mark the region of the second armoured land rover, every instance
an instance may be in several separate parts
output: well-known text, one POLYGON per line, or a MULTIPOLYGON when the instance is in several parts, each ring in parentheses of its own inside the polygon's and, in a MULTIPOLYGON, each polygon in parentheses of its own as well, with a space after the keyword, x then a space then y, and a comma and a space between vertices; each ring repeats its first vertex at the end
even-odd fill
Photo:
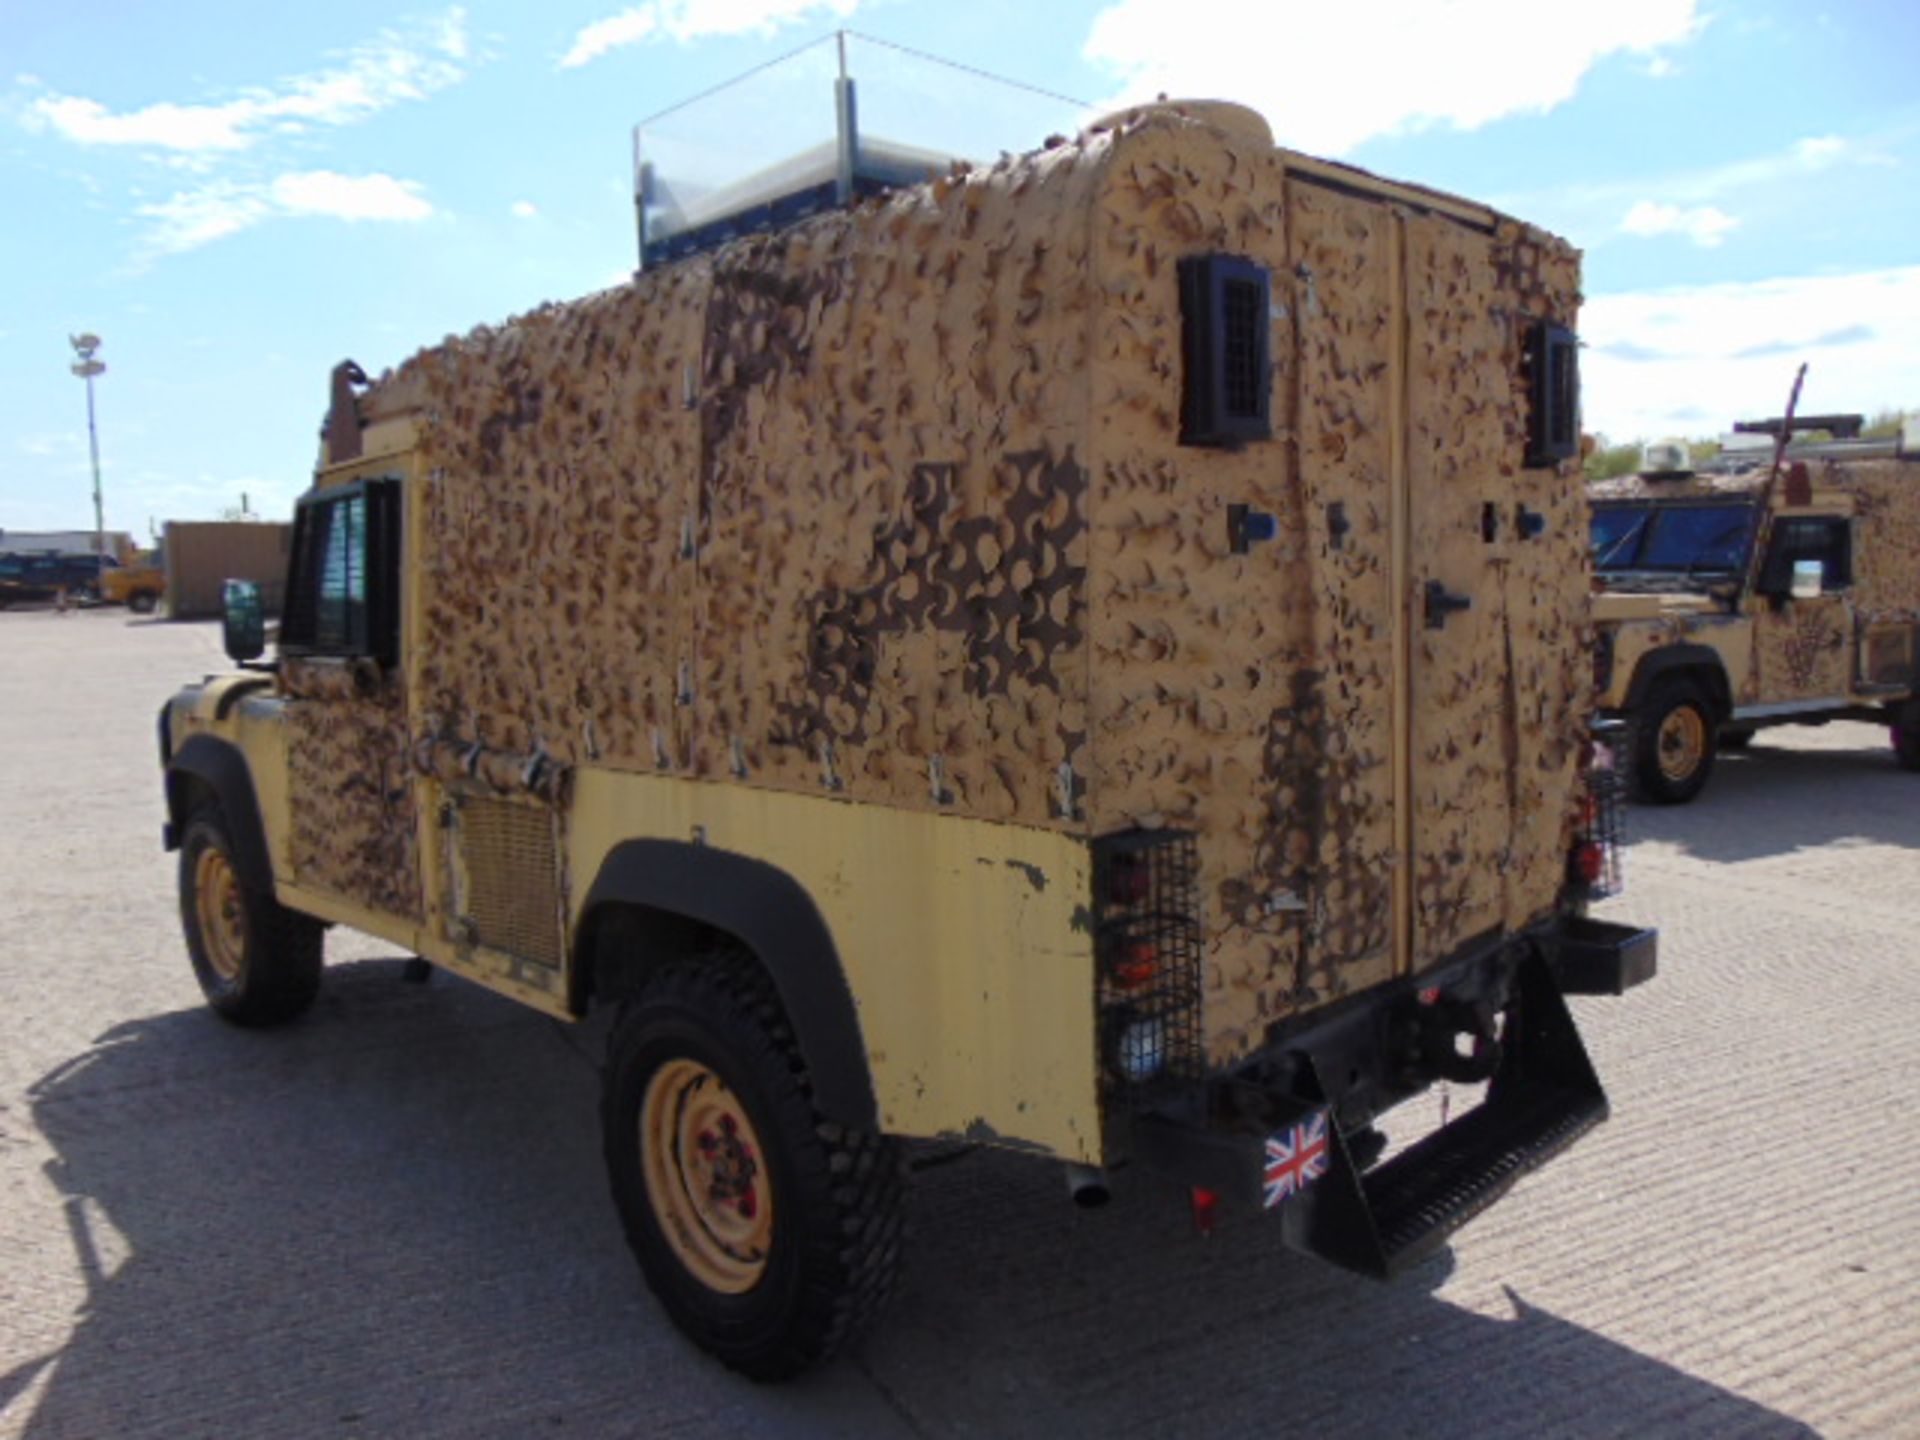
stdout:
POLYGON ((1592 483, 1592 542, 1600 592, 1595 601, 1597 682, 1602 708, 1631 727, 1634 774, 1642 796, 1662 804, 1690 801, 1706 785, 1718 749, 1740 749, 1763 727, 1857 718, 1888 726, 1899 765, 1920 770, 1920 675, 1916 671, 1916 624, 1920 622, 1920 454, 1899 437, 1859 439, 1860 415, 1745 422, 1739 432, 1789 439, 1777 456, 1767 449, 1738 468, 1724 458, 1712 472, 1688 470, 1677 454, 1640 475, 1592 483), (1795 431, 1821 431, 1819 440, 1792 440, 1795 431))
MULTIPOLYGON (((1595 770, 1575 372, 1576 253, 1553 237, 1473 203, 1277 149, 1260 117, 1229 105, 1153 105, 993 165, 901 184, 904 149, 865 141, 694 210, 630 284, 436 345, 376 381, 339 367, 313 487, 298 507, 277 660, 184 689, 159 720, 186 945, 212 1007, 242 1024, 294 1017, 319 985, 323 926, 349 925, 558 1018, 614 1006, 601 1121, 615 1201, 648 1280, 678 1324, 729 1363, 762 1378, 789 1374, 831 1350, 888 1292, 898 1251, 904 1138, 997 1146, 1062 1163, 1084 1197, 1122 1170, 1171 1176, 1206 1219, 1216 1203, 1267 1209, 1287 1243, 1380 1277, 1401 1270, 1602 1118, 1607 1106, 1562 994, 1619 992, 1653 972, 1653 935, 1586 916, 1615 874, 1606 770, 1595 770), (1385 1160, 1382 1116, 1437 1081, 1487 1082, 1483 1101, 1385 1160)), ((231 654, 260 653, 254 597, 234 586, 231 654)))

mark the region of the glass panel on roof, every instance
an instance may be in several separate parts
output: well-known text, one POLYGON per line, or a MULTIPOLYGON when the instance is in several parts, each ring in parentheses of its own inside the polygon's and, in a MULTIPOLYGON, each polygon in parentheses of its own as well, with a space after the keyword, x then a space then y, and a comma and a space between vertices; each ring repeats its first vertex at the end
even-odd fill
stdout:
POLYGON ((822 40, 643 121, 635 130, 636 187, 643 266, 659 265, 749 234, 781 228, 857 197, 936 177, 958 160, 991 161, 1003 152, 1032 149, 1054 133, 1071 134, 1092 118, 1084 104, 846 31, 822 40))

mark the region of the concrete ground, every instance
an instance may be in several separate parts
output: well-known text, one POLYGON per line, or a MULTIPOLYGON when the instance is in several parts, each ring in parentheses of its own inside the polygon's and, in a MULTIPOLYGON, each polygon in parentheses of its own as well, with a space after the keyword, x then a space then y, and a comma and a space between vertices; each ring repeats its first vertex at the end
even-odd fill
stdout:
POLYGON ((763 1389, 729 1375, 680 1341, 642 1285, 606 1200, 594 1122, 598 1029, 568 1029, 455 980, 405 986, 388 947, 335 934, 325 995, 309 1019, 277 1033, 237 1032, 204 1012, 178 937, 172 857, 162 855, 153 714, 176 684, 224 666, 215 627, 135 621, 111 612, 0 616, 0 1437, 972 1435, 1920 1436, 1920 962, 1920 778, 1894 768, 1882 733, 1857 724, 1764 736, 1690 808, 1633 811, 1628 895, 1609 909, 1663 927, 1662 975, 1626 1000, 1573 1002, 1615 1106, 1611 1121, 1460 1234, 1443 1255, 1391 1287, 1362 1282, 1281 1250, 1255 1216, 1230 1216, 1210 1241, 1191 1234, 1181 1196, 1138 1182, 1100 1213, 1072 1210, 1051 1166, 985 1153, 917 1177, 908 1272, 881 1330, 861 1351, 798 1385, 763 1389))

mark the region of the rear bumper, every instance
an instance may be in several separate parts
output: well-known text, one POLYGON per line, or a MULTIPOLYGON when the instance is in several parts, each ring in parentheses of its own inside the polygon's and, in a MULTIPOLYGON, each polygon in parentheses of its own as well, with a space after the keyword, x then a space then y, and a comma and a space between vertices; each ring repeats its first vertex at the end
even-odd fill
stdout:
POLYGON ((1652 978, 1656 972, 1658 932, 1585 917, 1571 918, 1561 927, 1552 960, 1552 970, 1563 994, 1618 996, 1652 978))
POLYGON ((1607 1116, 1607 1102, 1562 995, 1621 993, 1655 973, 1656 933, 1584 918, 1557 918, 1524 935, 1497 940, 1425 974, 1360 995, 1280 1035, 1259 1056, 1196 1089, 1184 1102, 1134 1114, 1128 1146, 1133 1161, 1234 1202, 1264 1207, 1277 1216, 1285 1244, 1382 1279, 1421 1261, 1528 1172, 1546 1163, 1607 1116), (1488 1081, 1485 1100, 1375 1168, 1382 1138, 1372 1125, 1378 1116, 1439 1080, 1488 1081))

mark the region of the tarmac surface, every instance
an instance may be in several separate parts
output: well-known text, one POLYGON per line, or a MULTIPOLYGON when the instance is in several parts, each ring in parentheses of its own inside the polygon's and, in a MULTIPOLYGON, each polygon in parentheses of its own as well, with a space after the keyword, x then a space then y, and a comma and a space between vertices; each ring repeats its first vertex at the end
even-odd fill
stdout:
POLYGON ((1434 1260, 1391 1286, 1355 1279, 1283 1250, 1255 1215, 1228 1214, 1211 1240, 1193 1234, 1181 1194, 1137 1179, 1100 1212, 1074 1210, 1055 1166, 986 1152, 916 1176, 907 1274, 881 1329, 861 1350, 798 1384, 767 1389, 734 1377, 682 1342, 644 1288, 606 1198, 594 1115, 602 1026, 565 1027, 447 976, 408 986, 392 948, 335 931, 324 996, 308 1018, 279 1032, 242 1033, 204 1011, 179 938, 173 857, 162 853, 154 713, 176 685, 225 667, 216 627, 35 611, 0 617, 0 1437, 939 1436, 1920 1436, 1920 777, 1895 768, 1883 732, 1856 724, 1765 734, 1689 807, 1629 811, 1628 891, 1606 913, 1662 927, 1661 975, 1624 999, 1572 1002, 1614 1106, 1611 1120, 1468 1227, 1434 1260))

